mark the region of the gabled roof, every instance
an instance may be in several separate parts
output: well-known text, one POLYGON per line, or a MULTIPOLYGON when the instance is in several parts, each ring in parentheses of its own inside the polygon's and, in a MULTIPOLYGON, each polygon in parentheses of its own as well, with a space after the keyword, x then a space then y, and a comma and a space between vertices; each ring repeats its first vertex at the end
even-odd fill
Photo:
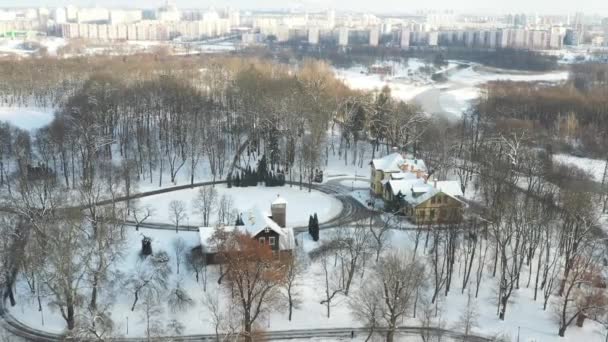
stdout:
MULTIPOLYGON (((292 227, 282 228, 274 221, 270 218, 268 214, 256 207, 254 207, 243 214, 244 226, 223 226, 223 229, 229 232, 239 231, 247 233, 253 237, 268 228, 279 235, 279 250, 290 250, 295 248, 295 237, 292 227)), ((199 227, 199 237, 201 244, 205 245, 208 251, 213 252, 212 248, 209 244, 209 240, 217 228, 215 227, 199 227)))
POLYGON ((426 172, 427 170, 424 160, 418 159, 405 158, 399 153, 393 153, 384 157, 377 159, 372 160, 372 164, 375 169, 385 172, 391 173, 404 172, 421 171, 426 172))
POLYGON ((425 163, 424 160, 420 159, 405 159, 402 165, 399 167, 403 169, 407 168, 406 172, 407 171, 417 171, 427 172, 427 168, 425 163), (413 170, 412 169, 413 166, 413 170))
POLYGON ((399 180, 390 180, 388 183, 392 192, 395 196, 401 193, 403 201, 404 201, 413 206, 417 206, 423 203, 439 193, 442 193, 453 198, 458 201, 463 202, 458 198, 463 196, 459 181, 438 181, 435 188, 434 182, 430 181, 425 184, 424 179, 417 179, 399 180))
POLYGON ((244 229, 253 236, 258 234, 267 228, 275 232, 280 235, 285 235, 282 229, 275 221, 270 218, 270 215, 256 207, 252 208, 244 216, 244 229))
POLYGON ((393 153, 384 157, 377 159, 372 160, 372 165, 376 170, 380 170, 386 172, 399 172, 400 170, 399 166, 404 163, 404 159, 400 153, 393 153))

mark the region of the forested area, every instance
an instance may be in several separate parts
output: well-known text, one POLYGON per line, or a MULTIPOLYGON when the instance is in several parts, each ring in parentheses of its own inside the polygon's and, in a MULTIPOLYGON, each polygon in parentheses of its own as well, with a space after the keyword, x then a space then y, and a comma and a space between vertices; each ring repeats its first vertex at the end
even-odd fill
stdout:
POLYGON ((522 70, 540 72, 558 69, 557 57, 545 55, 535 51, 516 49, 481 49, 458 47, 411 47, 405 50, 397 47, 384 47, 350 46, 346 51, 334 46, 323 46, 325 47, 306 50, 305 47, 297 49, 290 48, 285 51, 280 50, 275 53, 285 59, 293 58, 312 57, 331 61, 335 65, 347 67, 357 63, 373 63, 379 60, 385 60, 415 58, 423 59, 431 63, 439 59, 446 60, 458 60, 466 62, 476 62, 491 67, 506 69, 522 70))
POLYGON ((594 157, 605 158, 608 133, 608 118, 606 114, 608 107, 608 92, 607 69, 605 65, 584 64, 573 66, 570 81, 560 85, 538 83, 534 84, 519 82, 494 82, 487 85, 485 93, 476 109, 482 118, 495 122, 498 128, 518 126, 523 129, 527 129, 529 135, 539 145, 554 144, 557 150, 576 151, 594 157))
MULTIPOLYGON (((150 215, 149 211, 117 199, 137 193, 137 184, 151 183, 160 188, 178 184, 178 175, 186 175, 191 184, 200 179, 224 180, 235 175, 235 180, 249 175, 252 169, 284 173, 283 177, 309 184, 328 158, 329 150, 344 156, 345 164, 364 164, 356 144, 367 140, 371 131, 382 132, 375 135, 375 146, 406 146, 417 143, 425 121, 416 107, 384 98, 377 104, 374 95, 352 91, 339 82, 325 63, 307 59, 295 67, 257 59, 221 58, 187 58, 147 55, 142 56, 10 61, 2 61, 2 102, 12 106, 39 106, 55 108, 55 116, 50 125, 31 133, 5 123, 0 124, 0 190, 2 194, 2 235, 6 237, 1 252, 3 297, 13 306, 17 301, 14 291, 16 281, 25 279, 42 312, 43 302, 49 298, 64 320, 71 335, 100 339, 113 329, 110 314, 111 291, 123 285, 134 292, 133 310, 140 298, 148 320, 153 314, 152 297, 167 289, 168 257, 163 250, 142 261, 134 274, 117 274, 116 269, 123 260, 127 233, 126 218, 133 216, 138 225, 150 215), (373 120, 372 109, 381 105, 384 115, 392 114, 387 122, 373 120), (337 147, 328 137, 339 136, 337 147)), ((174 208, 177 232, 184 213, 176 203, 174 208)), ((181 293, 179 283, 173 292, 181 293)))
MULTIPOLYGON (((158 188, 200 181, 204 170, 211 180, 239 179, 239 186, 258 184, 250 179, 254 169, 283 174, 284 179, 310 184, 331 156, 365 171, 368 160, 396 149, 424 159, 433 176, 457 178, 472 208, 461 224, 412 227, 390 212, 372 219, 346 223, 329 231, 318 231, 318 218, 311 219, 314 248, 308 252, 309 265, 294 258, 277 270, 266 267, 273 255, 250 239, 217 230, 211 245, 228 259, 228 265, 212 269, 232 301, 221 304, 211 291, 205 294, 204 308, 210 313, 217 335, 244 334, 249 340, 269 312, 286 307, 290 318, 304 300, 321 306, 328 320, 340 302, 347 306, 354 318, 372 334, 382 329, 390 342, 404 319, 416 318, 422 327, 446 327, 440 306, 454 297, 468 296, 458 327, 467 336, 476 326, 475 304, 492 307, 498 320, 509 321, 514 299, 528 301, 557 318, 555 332, 563 336, 576 320, 582 325, 588 318, 607 326, 605 282, 601 274, 606 244, 598 223, 608 197, 604 191, 590 192, 557 186, 559 178, 574 171, 554 165, 550 149, 538 149, 552 143, 582 146, 588 153, 605 153, 605 76, 590 65, 574 71, 571 82, 561 85, 510 83, 491 83, 477 106, 456 123, 429 117, 417 107, 392 98, 388 87, 376 93, 353 92, 337 80, 327 64, 312 59, 290 66, 263 59, 174 57, 160 55, 0 62, 2 102, 56 107, 55 121, 34 134, 0 123, 0 188, 2 199, 0 261, 3 296, 15 305, 15 281, 24 282, 42 311, 43 298, 50 298, 71 335, 98 341, 117 334, 111 315, 113 291, 129 293, 131 311, 140 310, 147 324, 146 336, 180 334, 179 322, 158 322, 160 297, 179 312, 195 305, 181 283, 170 283, 167 275, 185 265, 187 275, 207 284, 208 269, 200 254, 206 246, 189 250, 176 238, 171 251, 151 250, 150 240, 142 239, 141 256, 133 273, 118 273, 130 227, 123 221, 130 213, 139 225, 150 213, 118 198, 138 192, 137 184, 149 183, 158 188), (304 277, 320 278, 312 299, 304 297, 304 277), (406 234, 412 250, 390 244, 391 232, 406 234), (235 246, 244 253, 232 253, 235 246)), ((233 225, 227 198, 222 205, 210 188, 201 188, 197 201, 206 224, 233 225), (223 212, 218 222, 208 222, 210 208, 223 212)), ((183 220, 183 208, 172 202, 176 235, 183 220)))

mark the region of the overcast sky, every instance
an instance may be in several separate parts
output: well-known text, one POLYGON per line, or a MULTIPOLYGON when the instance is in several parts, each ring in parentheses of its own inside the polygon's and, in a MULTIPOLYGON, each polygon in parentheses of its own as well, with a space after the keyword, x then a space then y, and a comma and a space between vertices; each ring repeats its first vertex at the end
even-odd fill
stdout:
MULTIPOLYGON (((454 0, 317 0, 174 0, 178 7, 201 8, 212 6, 220 7, 231 5, 242 9, 269 8, 282 9, 299 6, 312 9, 329 8, 335 8, 339 10, 349 10, 391 13, 402 12, 414 12, 421 9, 452 9, 459 12, 466 11, 472 11, 489 13, 518 12, 530 13, 535 12, 552 14, 557 13, 572 13, 581 11, 589 15, 593 14, 608 15, 608 0, 602 0, 454 0)), ((89 6, 132 7, 153 8, 163 4, 166 0, 0 0, 0 7, 53 6, 61 6, 72 4, 79 6, 89 6)))

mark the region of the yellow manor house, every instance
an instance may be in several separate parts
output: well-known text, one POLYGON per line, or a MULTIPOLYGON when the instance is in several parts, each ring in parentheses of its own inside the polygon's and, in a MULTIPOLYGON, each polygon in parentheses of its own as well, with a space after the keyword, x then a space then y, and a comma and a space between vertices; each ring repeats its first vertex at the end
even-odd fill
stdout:
POLYGON ((408 159, 399 153, 393 153, 379 159, 374 159, 371 163, 371 186, 370 190, 373 196, 382 198, 387 207, 391 206, 396 213, 404 215, 417 224, 430 224, 457 223, 461 222, 465 205, 461 184, 457 181, 439 181, 435 179, 431 180, 426 165, 422 159, 408 159))

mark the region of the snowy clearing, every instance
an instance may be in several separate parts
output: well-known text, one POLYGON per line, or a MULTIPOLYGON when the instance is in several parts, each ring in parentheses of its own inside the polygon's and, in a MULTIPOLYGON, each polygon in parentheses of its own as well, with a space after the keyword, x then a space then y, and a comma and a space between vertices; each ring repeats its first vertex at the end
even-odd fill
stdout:
POLYGON ((597 159, 578 157, 566 154, 557 154, 553 156, 553 160, 560 163, 571 165, 575 166, 587 172, 592 176, 594 180, 598 182, 602 182, 606 165, 606 161, 597 159))
MULTIPOLYGON (((341 212, 342 206, 339 200, 318 191, 309 192, 305 187, 301 191, 298 186, 270 187, 262 187, 228 188, 224 183, 215 187, 218 193, 218 199, 223 195, 229 196, 233 199, 235 209, 243 212, 256 207, 269 212, 271 204, 279 195, 287 200, 287 224, 293 226, 307 226, 310 215, 316 213, 322 223, 333 218, 341 212)), ((199 189, 195 188, 146 197, 139 200, 139 207, 150 207, 155 211, 149 222, 162 223, 171 223, 169 211, 169 203, 174 200, 182 200, 188 209, 188 223, 182 221, 188 225, 200 225, 200 218, 191 204, 198 194, 199 189)), ((216 217, 212 216, 210 221, 215 223, 216 217)))
POLYGON ((32 131, 48 125, 53 119, 53 110, 49 108, 23 107, 0 107, 0 121, 4 121, 22 129, 32 131))
POLYGON ((487 68, 471 62, 469 67, 458 68, 458 62, 452 61, 444 69, 436 69, 432 72, 421 72, 428 65, 418 59, 410 58, 407 63, 388 62, 395 71, 395 76, 383 76, 367 73, 367 68, 360 66, 344 69, 335 69, 336 76, 345 82, 349 87, 362 90, 379 91, 386 86, 390 88, 393 96, 397 99, 404 101, 416 101, 429 113, 442 113, 447 114, 451 117, 459 118, 470 106, 472 102, 479 97, 481 85, 491 81, 507 81, 530 82, 542 81, 547 82, 559 82, 567 80, 569 73, 565 71, 559 71, 543 73, 535 73, 513 70, 504 70, 487 68), (436 72, 444 72, 447 81, 439 83, 433 81, 430 76, 436 72), (431 96, 424 96, 428 92, 431 96))
MULTIPOLYGON (((474 301, 479 313, 479 328, 475 329, 474 333, 489 336, 501 334, 515 340, 519 329, 520 341, 557 341, 557 325, 553 320, 553 309, 550 305, 546 312, 542 310, 542 300, 532 301, 533 289, 525 288, 525 281, 512 299, 505 322, 496 318, 496 279, 491 277, 491 271, 486 271, 479 295, 474 301)), ((202 303, 205 295, 202 281, 197 283, 193 275, 182 265, 180 275, 176 274, 172 243, 175 238, 183 238, 188 249, 199 244, 197 232, 176 232, 142 229, 138 233, 131 227, 127 229, 127 249, 123 260, 118 266, 118 270, 125 273, 132 272, 138 260, 142 236, 152 237, 153 252, 164 250, 171 256, 172 272, 169 284, 173 284, 179 280, 182 286, 194 300, 194 305, 186 311, 173 313, 163 304, 163 312, 157 317, 163 322, 176 318, 185 326, 184 335, 213 333, 209 312, 202 303)), ((268 318, 258 322, 261 328, 268 331, 277 330, 361 327, 361 323, 354 320, 347 305, 348 297, 340 294, 332 307, 330 319, 326 317, 325 306, 319 304, 324 288, 321 268, 318 263, 309 261, 300 283, 301 306, 294 311, 294 318, 290 323, 285 312, 272 312, 268 318)), ((61 333, 66 325, 59 312, 48 307, 51 296, 42 298, 43 312, 38 311, 37 300, 31 293, 24 280, 16 287, 20 303, 10 311, 18 319, 29 326, 51 332, 61 333)), ((104 297, 113 300, 112 317, 116 324, 116 330, 120 335, 132 337, 144 336, 145 326, 140 309, 130 311, 134 295, 125 290, 118 293, 105 293, 104 297)), ((462 308, 466 307, 467 295, 461 293, 462 275, 457 266, 452 289, 447 297, 440 295, 437 306, 438 320, 444 328, 458 330, 457 324, 462 308)), ((572 341, 596 341, 604 339, 604 332, 600 325, 587 320, 583 329, 572 325, 566 335, 566 339, 572 341)), ((413 250, 416 233, 411 231, 391 231, 389 238, 391 249, 413 250)), ((207 292, 220 296, 221 301, 229 301, 229 294, 222 288, 218 291, 216 266, 209 266, 208 273, 207 292)), ((299 246, 297 253, 306 253, 317 247, 318 243, 311 240, 308 234, 298 234, 297 239, 299 246)), ((426 259, 428 250, 424 248, 424 234, 422 234, 417 257, 426 259)), ((411 326, 420 326, 419 320, 411 317, 411 313, 401 324, 411 326)), ((353 284, 353 291, 357 291, 362 281, 358 275, 353 284)), ((323 230, 321 234, 321 241, 328 238, 333 230, 323 230)), ((527 270, 521 277, 527 280, 527 270)))

